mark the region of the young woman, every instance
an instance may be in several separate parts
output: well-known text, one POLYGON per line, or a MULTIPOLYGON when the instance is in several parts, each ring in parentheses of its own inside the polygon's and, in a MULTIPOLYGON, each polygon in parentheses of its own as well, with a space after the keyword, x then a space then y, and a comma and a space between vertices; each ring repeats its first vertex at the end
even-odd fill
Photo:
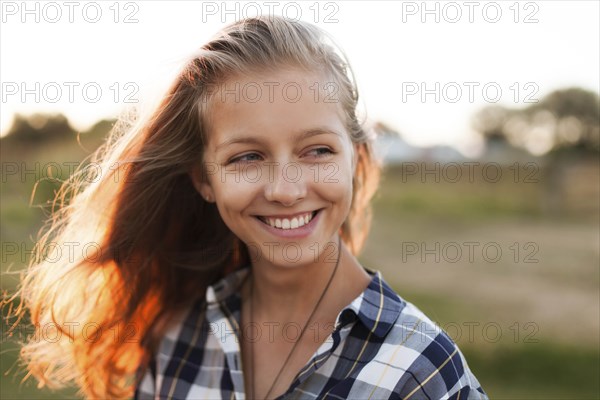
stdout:
POLYGON ((372 140, 355 116, 358 96, 350 66, 331 40, 313 25, 272 16, 242 20, 225 28, 204 46, 183 69, 151 117, 132 126, 122 135, 113 134, 98 157, 100 177, 84 187, 74 182, 63 191, 63 201, 70 194, 70 204, 59 211, 39 245, 73 241, 97 244, 84 258, 46 261, 39 252, 23 282, 21 294, 38 332, 50 322, 63 332, 62 341, 30 341, 21 352, 31 374, 52 387, 75 379, 84 395, 91 398, 115 397, 197 399, 333 398, 372 399, 482 399, 487 397, 455 343, 428 318, 392 290, 378 271, 362 266, 356 258, 364 243, 370 222, 369 204, 377 186, 380 167, 372 152, 372 140))

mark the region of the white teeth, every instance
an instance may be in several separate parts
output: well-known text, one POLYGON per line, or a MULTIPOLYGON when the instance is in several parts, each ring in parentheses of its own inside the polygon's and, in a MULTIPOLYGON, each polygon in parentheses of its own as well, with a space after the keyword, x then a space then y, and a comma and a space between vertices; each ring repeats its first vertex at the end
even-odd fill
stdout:
POLYGON ((262 220, 270 225, 270 226, 281 229, 295 229, 305 225, 309 223, 312 218, 312 213, 308 213, 303 216, 297 217, 292 218, 291 220, 286 218, 281 219, 279 218, 272 218, 262 217, 262 220))

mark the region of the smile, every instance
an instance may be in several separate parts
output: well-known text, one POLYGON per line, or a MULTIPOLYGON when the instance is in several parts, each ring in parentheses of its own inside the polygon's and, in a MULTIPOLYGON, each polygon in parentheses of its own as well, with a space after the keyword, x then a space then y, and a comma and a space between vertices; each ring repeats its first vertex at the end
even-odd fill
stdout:
POLYGON ((314 210, 316 211, 308 212, 304 213, 293 216, 285 217, 276 217, 256 216, 260 221, 274 228, 284 230, 289 230, 296 229, 303 226, 308 224, 320 210, 314 210))

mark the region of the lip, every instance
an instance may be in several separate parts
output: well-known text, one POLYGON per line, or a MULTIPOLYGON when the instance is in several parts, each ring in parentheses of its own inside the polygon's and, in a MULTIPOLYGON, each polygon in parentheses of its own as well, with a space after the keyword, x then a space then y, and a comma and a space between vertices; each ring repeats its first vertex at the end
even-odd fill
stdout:
MULTIPOLYGON (((275 228, 265 223, 255 216, 256 221, 260 225, 268 232, 276 236, 283 238, 303 238, 309 236, 315 229, 317 224, 320 219, 322 209, 318 209, 316 214, 309 222, 309 223, 297 228, 293 229, 283 229, 275 228)), ((301 214, 295 214, 298 215, 303 215, 301 214)))

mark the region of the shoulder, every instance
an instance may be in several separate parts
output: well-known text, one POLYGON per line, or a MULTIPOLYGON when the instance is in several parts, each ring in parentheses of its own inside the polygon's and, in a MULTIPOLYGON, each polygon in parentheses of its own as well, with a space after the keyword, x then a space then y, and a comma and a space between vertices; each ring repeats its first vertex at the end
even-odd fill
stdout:
POLYGON ((465 358, 455 342, 434 322, 423 313, 418 307, 402 298, 385 280, 379 271, 370 271, 373 280, 363 294, 348 307, 355 312, 361 323, 350 332, 350 342, 345 350, 351 353, 358 348, 369 349, 365 352, 370 354, 367 361, 355 377, 356 381, 373 387, 380 397, 386 398, 389 393, 391 398, 425 398, 486 399, 487 396, 469 368, 465 358))
POLYGON ((380 351, 377 357, 377 361, 389 367, 402 371, 394 385, 392 392, 403 399, 412 398, 488 399, 487 395, 470 369, 464 356, 455 342, 434 322, 429 318, 417 307, 394 292, 399 302, 403 305, 395 322, 385 338, 380 351))
POLYGON ((151 355, 151 361, 145 370, 138 369, 137 373, 142 378, 135 390, 134 399, 150 399, 163 392, 165 384, 170 385, 174 380, 174 374, 179 364, 183 363, 188 364, 193 363, 194 359, 187 359, 189 351, 198 346, 202 346, 203 336, 207 335, 207 328, 203 321, 206 310, 206 302, 202 297, 180 310, 171 317, 160 340, 155 353, 151 355))

